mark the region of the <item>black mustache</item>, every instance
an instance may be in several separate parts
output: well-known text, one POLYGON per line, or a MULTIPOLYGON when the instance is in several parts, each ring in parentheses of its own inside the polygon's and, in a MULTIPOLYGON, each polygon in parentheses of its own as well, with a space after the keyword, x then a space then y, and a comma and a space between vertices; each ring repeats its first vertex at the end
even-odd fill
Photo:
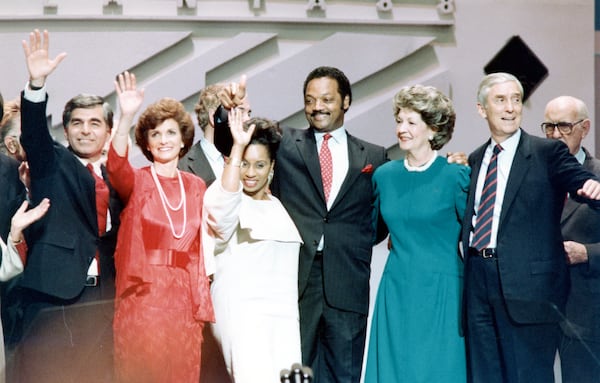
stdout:
POLYGON ((315 112, 311 113, 312 118, 313 117, 319 114, 328 115, 330 115, 330 113, 317 111, 313 111, 315 112))

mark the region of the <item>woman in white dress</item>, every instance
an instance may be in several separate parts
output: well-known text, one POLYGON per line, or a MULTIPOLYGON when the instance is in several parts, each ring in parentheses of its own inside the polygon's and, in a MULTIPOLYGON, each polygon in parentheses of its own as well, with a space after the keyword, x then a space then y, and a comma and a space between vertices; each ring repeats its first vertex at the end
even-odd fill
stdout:
POLYGON ((228 117, 234 142, 221 179, 216 181, 207 189, 204 199, 204 211, 207 230, 214 243, 216 270, 211 290, 216 319, 212 329, 221 346, 229 374, 235 383, 278 383, 281 370, 301 361, 297 282, 298 260, 301 238, 293 222, 279 200, 270 194, 268 189, 275 164, 274 158, 282 135, 276 122, 255 117, 243 124, 242 111, 233 109, 228 117))

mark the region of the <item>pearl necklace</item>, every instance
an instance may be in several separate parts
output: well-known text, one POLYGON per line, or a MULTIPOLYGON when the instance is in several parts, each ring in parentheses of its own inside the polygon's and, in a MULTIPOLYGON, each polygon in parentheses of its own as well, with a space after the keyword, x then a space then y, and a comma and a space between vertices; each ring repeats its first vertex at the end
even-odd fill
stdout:
POLYGON ((156 171, 153 164, 151 167, 151 173, 154 181, 157 187, 162 204, 164 210, 168 219, 173 236, 177 239, 182 238, 184 234, 186 229, 187 219, 187 210, 186 195, 184 186, 180 172, 177 170, 178 181, 179 181, 181 197, 179 205, 175 207, 171 206, 157 176, 156 171), (169 210, 176 211, 180 210, 183 205, 183 213, 184 217, 182 230, 180 234, 177 234, 174 227, 172 219, 170 215, 169 210))

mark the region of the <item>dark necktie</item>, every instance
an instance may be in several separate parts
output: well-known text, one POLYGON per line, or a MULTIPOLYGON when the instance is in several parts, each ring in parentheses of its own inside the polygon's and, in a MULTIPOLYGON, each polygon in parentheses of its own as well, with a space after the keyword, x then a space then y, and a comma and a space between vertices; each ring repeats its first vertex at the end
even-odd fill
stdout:
POLYGON ((325 200, 328 201, 332 183, 333 169, 332 160, 332 156, 328 145, 328 141, 332 136, 328 133, 323 136, 323 141, 320 149, 319 156, 321 171, 323 187, 325 196, 325 200))
POLYGON ((503 149, 498 143, 494 148, 487 171, 483 189, 481 194, 479 206, 477 213, 477 217, 472 240, 472 247, 478 250, 484 249, 489 246, 491 239, 492 224, 496 193, 497 181, 497 161, 498 155, 503 149))

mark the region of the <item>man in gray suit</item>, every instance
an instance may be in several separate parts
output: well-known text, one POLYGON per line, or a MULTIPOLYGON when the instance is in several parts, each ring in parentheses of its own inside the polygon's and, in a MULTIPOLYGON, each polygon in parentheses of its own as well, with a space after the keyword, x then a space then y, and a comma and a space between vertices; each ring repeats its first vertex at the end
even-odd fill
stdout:
MULTIPOLYGON (((573 198, 567 198, 561 217, 561 227, 571 282, 571 286, 566 305, 566 319, 561 324, 561 339, 559 345, 561 363, 562 379, 564 383, 600 382, 600 307, 600 211, 591 209, 588 205, 576 202, 573 198)), ((582 141, 589 131, 591 126, 586 105, 579 99, 569 96, 562 96, 549 101, 545 110, 545 118, 541 126, 547 137, 565 142, 571 154, 589 171, 600 177, 600 160, 594 158, 582 145, 582 141)))

